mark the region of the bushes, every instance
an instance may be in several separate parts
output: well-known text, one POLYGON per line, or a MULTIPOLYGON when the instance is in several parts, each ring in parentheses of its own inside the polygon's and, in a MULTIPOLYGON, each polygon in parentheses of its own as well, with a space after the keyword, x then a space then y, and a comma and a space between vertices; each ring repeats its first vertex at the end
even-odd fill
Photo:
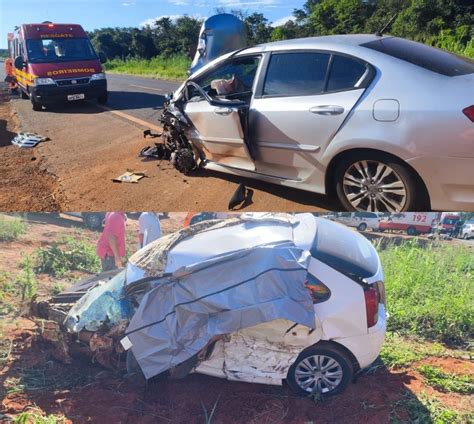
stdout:
POLYGON ((460 245, 435 247, 422 249, 412 242, 395 247, 391 247, 379 253, 384 266, 389 317, 388 322, 388 330, 406 334, 413 334, 450 344, 466 345, 474 335, 474 255, 466 248, 460 245))
POLYGON ((149 60, 143 59, 128 59, 124 61, 119 59, 114 59, 106 63, 106 70, 114 72, 150 76, 157 78, 172 79, 185 79, 187 76, 187 72, 190 66, 191 62, 185 55, 177 55, 169 57, 158 56, 149 60))
POLYGON ((79 271, 100 272, 100 261, 95 252, 95 246, 82 239, 78 239, 70 236, 64 238, 62 244, 52 243, 48 248, 40 248, 36 253, 35 268, 35 272, 49 274, 55 276, 61 276, 71 271, 79 271))
POLYGON ((0 216, 0 241, 12 241, 17 239, 26 232, 26 225, 21 218, 10 218, 8 219, 4 216, 0 216))

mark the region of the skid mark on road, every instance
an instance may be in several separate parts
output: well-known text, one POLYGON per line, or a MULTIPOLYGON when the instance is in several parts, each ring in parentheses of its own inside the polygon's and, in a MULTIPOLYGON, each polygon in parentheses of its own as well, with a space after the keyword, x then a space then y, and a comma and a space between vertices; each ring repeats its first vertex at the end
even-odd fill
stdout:
POLYGON ((127 120, 135 123, 146 128, 148 128, 158 132, 162 132, 163 131, 162 127, 155 125, 152 123, 143 120, 131 115, 124 112, 118 111, 110 108, 106 106, 99 105, 99 107, 120 117, 127 120))
POLYGON ((130 84, 131 87, 142 88, 144 89, 157 91, 162 92, 166 92, 166 91, 162 89, 149 87, 145 86, 139 85, 130 84))

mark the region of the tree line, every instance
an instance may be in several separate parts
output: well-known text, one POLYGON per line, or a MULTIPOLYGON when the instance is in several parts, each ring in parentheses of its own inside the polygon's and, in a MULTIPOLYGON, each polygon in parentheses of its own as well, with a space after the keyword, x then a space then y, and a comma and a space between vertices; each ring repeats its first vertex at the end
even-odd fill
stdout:
MULTIPOLYGON (((294 9, 293 18, 281 26, 273 27, 263 13, 247 13, 241 10, 232 10, 228 12, 236 15, 243 20, 246 28, 248 45, 302 37, 337 34, 360 33, 374 33, 386 27, 386 33, 419 41, 474 58, 474 8, 472 0, 307 0, 301 9, 294 9)), ((187 16, 183 16, 175 20, 166 17, 156 20, 155 24, 139 28, 104 28, 90 32, 91 40, 96 49, 103 52, 111 59, 128 59, 132 58, 149 59, 157 56, 168 57, 177 55, 194 56, 202 20, 187 16)), ((215 13, 223 13, 222 9, 217 9, 215 13)))

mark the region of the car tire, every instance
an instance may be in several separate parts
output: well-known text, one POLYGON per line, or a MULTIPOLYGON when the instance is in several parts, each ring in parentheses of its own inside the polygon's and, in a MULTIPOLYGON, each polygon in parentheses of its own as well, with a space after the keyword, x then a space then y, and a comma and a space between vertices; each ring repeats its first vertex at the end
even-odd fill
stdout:
POLYGON ((469 237, 467 233, 465 235, 464 233, 463 239, 465 240, 469 240, 469 237))
POLYGON ((98 97, 97 100, 99 104, 104 105, 108 102, 108 92, 106 92, 106 93, 98 97))
POLYGON ((33 95, 31 98, 32 109, 35 111, 42 111, 43 105, 34 100, 33 95))
POLYGON ((21 98, 24 99, 29 99, 29 95, 24 91, 20 88, 21 98))
POLYGON ((357 228, 358 231, 362 232, 366 231, 367 227, 367 224, 365 223, 361 223, 357 228))
POLYGON ((334 366, 326 370, 326 376, 329 371, 331 374, 340 373, 340 378, 333 378, 325 381, 329 381, 333 384, 337 382, 336 386, 331 388, 324 380, 320 379, 320 391, 319 396, 324 397, 332 396, 341 393, 353 379, 354 371, 352 362, 345 352, 341 349, 332 344, 326 343, 315 345, 302 351, 296 360, 289 369, 286 380, 291 389, 296 393, 303 396, 307 396, 318 393, 315 382, 314 376, 310 373, 306 378, 305 374, 310 366, 313 371, 318 368, 318 357, 321 362, 319 362, 321 369, 329 365, 331 360, 334 366), (308 383, 308 388, 302 387, 308 383))
POLYGON ((407 229, 407 234, 410 236, 416 236, 418 233, 415 227, 412 226, 407 229))
POLYGON ((334 185, 334 189, 339 199, 345 209, 349 211, 392 212, 398 212, 418 210, 428 210, 426 202, 420 194, 425 192, 424 188, 420 187, 420 184, 412 171, 404 164, 387 155, 370 152, 355 154, 342 160, 337 166, 335 172, 334 185), (363 183, 362 174, 354 174, 359 176, 359 179, 355 178, 353 173, 360 162, 365 162, 370 164, 371 176, 376 176, 376 167, 380 165, 384 166, 383 170, 391 171, 384 178, 380 179, 379 183, 389 184, 398 182, 405 192, 404 195, 389 193, 384 194, 385 198, 389 198, 392 205, 392 210, 384 205, 378 197, 384 196, 378 192, 376 185, 366 185, 374 190, 374 200, 365 195, 357 206, 355 203, 361 197, 356 195, 362 192, 363 183), (352 176, 357 184, 360 184, 360 188, 349 184, 344 184, 345 176, 352 176), (351 204, 351 202, 347 196, 355 193, 356 197, 351 204), (370 205, 375 202, 375 208, 370 205))

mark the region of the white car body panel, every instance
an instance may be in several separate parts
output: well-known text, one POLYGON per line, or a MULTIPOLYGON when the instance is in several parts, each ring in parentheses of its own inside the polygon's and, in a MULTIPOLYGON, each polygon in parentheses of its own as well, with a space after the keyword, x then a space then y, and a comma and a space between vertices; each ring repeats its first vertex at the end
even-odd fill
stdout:
MULTIPOLYGON (((268 97, 255 95, 255 88, 263 77, 263 59, 255 76, 254 95, 250 103, 250 151, 255 153, 251 161, 242 153, 245 149, 237 148, 235 157, 228 156, 225 161, 210 156, 205 168, 240 176, 254 178, 284 186, 325 194, 328 188, 326 177, 331 174, 340 154, 355 149, 367 149, 392 155, 409 165, 425 185, 429 195, 432 209, 472 210, 474 206, 474 125, 461 111, 473 105, 474 85, 474 74, 449 77, 363 46, 362 44, 382 39, 374 35, 342 35, 299 39, 265 44, 226 55, 210 63, 191 76, 189 80, 195 80, 234 55, 238 57, 252 54, 265 56, 274 52, 319 51, 351 56, 369 63, 375 72, 374 79, 366 89, 344 91, 311 96, 289 97, 268 97), (325 105, 343 106, 344 114, 335 116, 319 116, 309 113, 310 108, 325 105)), ((175 92, 175 100, 183 96, 184 85, 175 92)), ((239 138, 223 132, 223 140, 239 138)), ((189 139, 196 136, 191 128, 187 134, 189 139)), ((213 143, 220 137, 215 133, 213 143)), ((226 124, 218 126, 224 131, 226 124)))

